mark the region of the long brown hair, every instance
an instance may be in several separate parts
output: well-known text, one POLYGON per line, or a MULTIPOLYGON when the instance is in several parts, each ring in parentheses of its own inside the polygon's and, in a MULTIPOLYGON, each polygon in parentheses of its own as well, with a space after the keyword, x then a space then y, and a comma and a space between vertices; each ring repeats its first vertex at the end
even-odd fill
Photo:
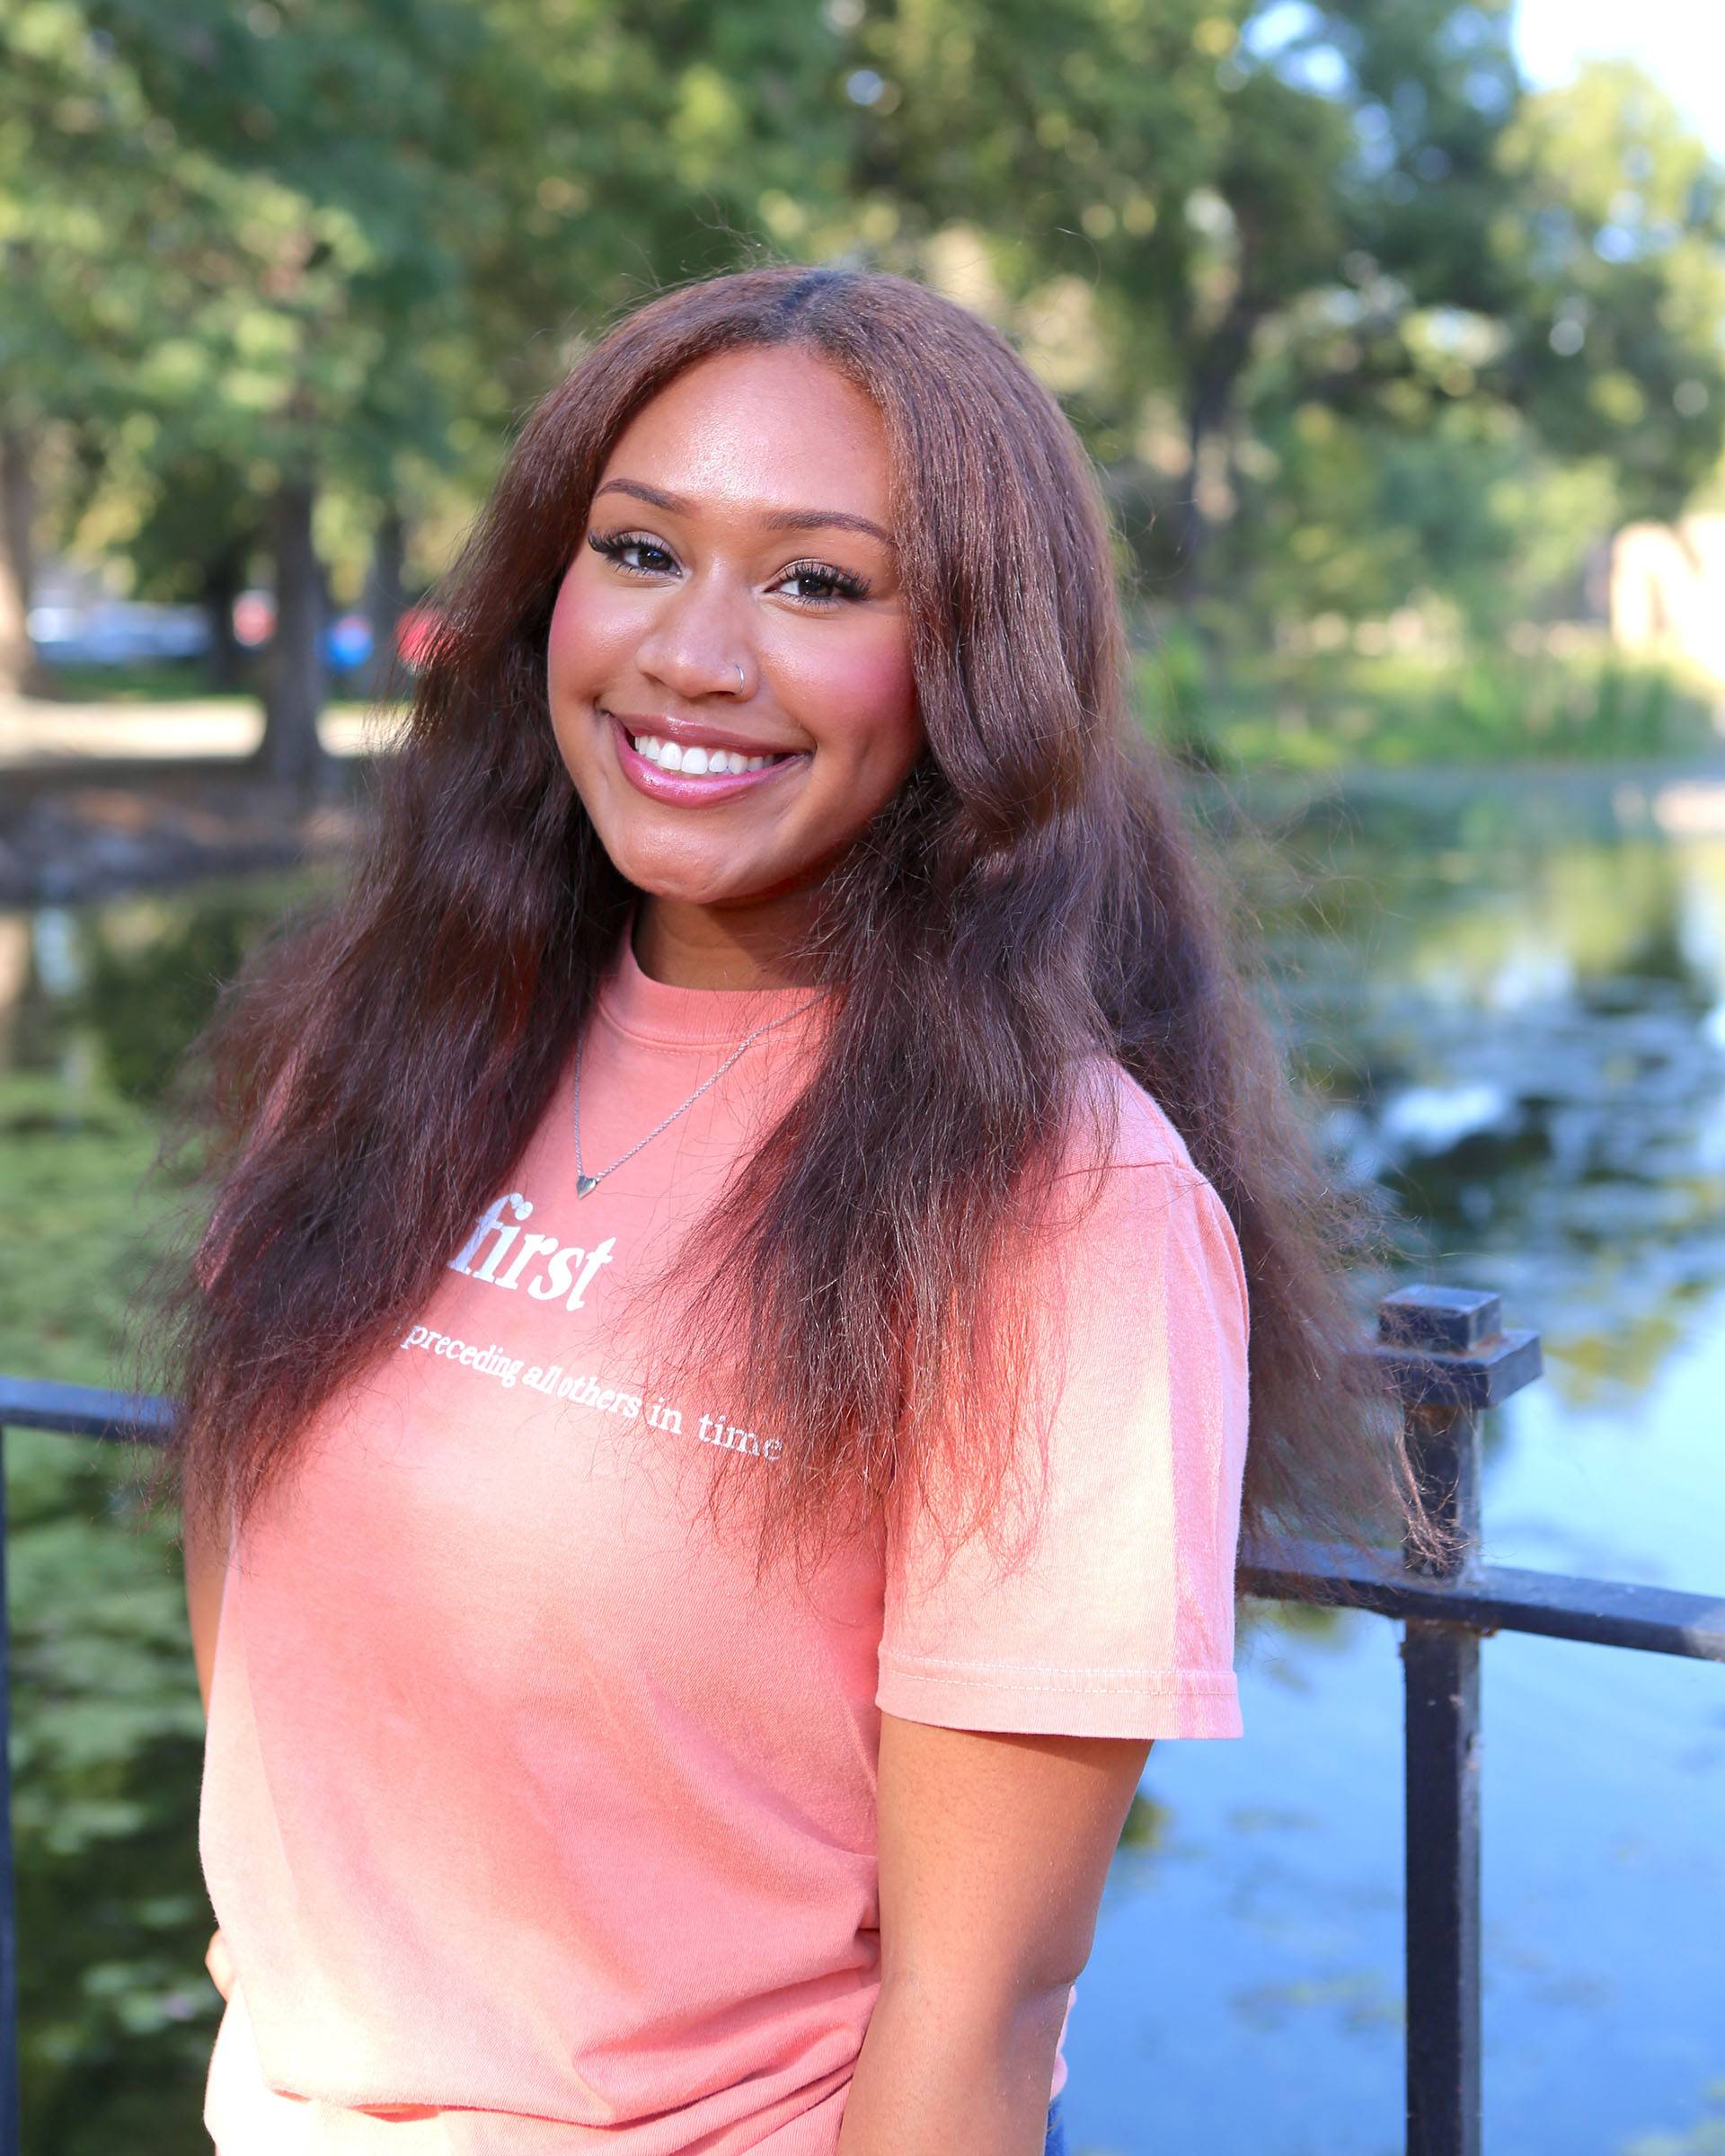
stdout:
MULTIPOLYGON (((159 1378, 181 1406, 172 1459, 182 1502, 243 1517, 292 1458, 312 1413, 410 1322, 523 1151, 567 1062, 636 896, 604 853, 554 744, 546 699, 546 627, 611 446, 636 411, 695 360, 747 346, 798 345, 874 399, 891 442, 895 519, 927 753, 826 885, 802 959, 839 993, 815 1074, 686 1245, 705 1258, 681 1289, 702 1315, 698 1338, 746 1339, 759 1414, 798 1438, 772 1484, 761 1548, 817 1548, 849 1517, 846 1498, 927 1480, 916 1403, 951 1396, 987 1348, 986 1281, 1025 1192, 1046 1177, 1084 1058, 1111 1055, 1163 1105, 1236 1224, 1251 1293, 1252 1416, 1243 1521, 1248 1535, 1433 1536, 1393 1418, 1349 1363, 1359 1332, 1343 1264, 1361 1218, 1327 1181, 1305 1137, 1269 1030, 1230 963, 1212 889, 1157 759, 1135 736, 1110 525, 1094 470, 1061 409, 995 328, 915 281, 878 270, 770 263, 665 290, 610 325, 527 417, 488 504, 434 600, 440 623, 398 750, 381 763, 375 823, 347 890, 322 917, 261 950, 230 989, 188 1064, 184 1126, 203 1135, 221 1225, 221 1263, 184 1273, 156 1330, 159 1378)), ((969 1462, 984 1521, 1001 1456, 969 1462)))

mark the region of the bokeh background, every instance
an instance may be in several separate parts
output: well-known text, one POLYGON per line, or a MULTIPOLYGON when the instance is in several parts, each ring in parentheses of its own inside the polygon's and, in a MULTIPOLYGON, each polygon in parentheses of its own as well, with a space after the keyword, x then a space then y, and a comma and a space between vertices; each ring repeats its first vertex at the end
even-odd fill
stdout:
MULTIPOLYGON (((150 1167, 167 1074, 252 941, 341 873, 450 559, 527 407, 623 305, 686 276, 764 259, 860 261, 919 275, 1003 324, 1064 402, 1101 467, 1119 524, 1143 724, 1180 762, 1338 1165, 1393 1207, 1402 1275, 1491 1287, 1546 1339, 1549 1374, 1489 1431, 1486 1549, 1497 1559, 1713 1592, 1725 1588, 1719 1468, 1725 1311, 1725 14, 1695 0, 752 0, 745 8, 678 0, 9 0, 0 46, 0 1372, 118 1383, 126 1312, 177 1195, 150 1167)), ((1361 1614, 1267 1606, 1244 1613, 1243 1744, 1157 1745, 1118 1860, 1069 2037, 1075 2156, 1387 2156, 1401 2146, 1400 1670, 1393 1628, 1361 1614)), ((194 2151, 217 2013, 195 1833, 202 1728, 173 1542, 139 1512, 127 1462, 75 1440, 13 1431, 5 1443, 25 2118, 31 2156, 194 2151)), ((1718 2156, 1725 2148, 1725 1695, 1716 1669, 1504 1637, 1485 1649, 1487 2143, 1525 2156, 1718 2156)))

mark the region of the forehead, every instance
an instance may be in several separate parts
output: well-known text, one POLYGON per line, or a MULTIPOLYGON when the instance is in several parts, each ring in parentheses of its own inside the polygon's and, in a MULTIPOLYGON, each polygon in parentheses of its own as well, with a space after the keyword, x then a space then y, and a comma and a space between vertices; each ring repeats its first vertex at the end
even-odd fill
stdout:
POLYGON ((870 397, 817 355, 801 347, 772 347, 715 354, 686 370, 636 413, 614 445, 600 481, 621 475, 687 496, 700 507, 776 508, 817 504, 887 521, 891 489, 889 446, 882 418, 870 397))

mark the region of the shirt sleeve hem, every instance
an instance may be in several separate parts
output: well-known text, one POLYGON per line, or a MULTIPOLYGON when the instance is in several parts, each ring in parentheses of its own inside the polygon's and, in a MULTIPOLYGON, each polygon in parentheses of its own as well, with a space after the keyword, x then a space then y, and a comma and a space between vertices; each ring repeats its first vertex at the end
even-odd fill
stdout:
POLYGON ((1045 1669, 993 1670, 984 1666, 914 1661, 881 1651, 876 1703, 880 1710, 907 1719, 978 1730, 1134 1738, 1180 1737, 1238 1737, 1243 1735, 1236 1675, 1231 1671, 1080 1670, 1045 1669))

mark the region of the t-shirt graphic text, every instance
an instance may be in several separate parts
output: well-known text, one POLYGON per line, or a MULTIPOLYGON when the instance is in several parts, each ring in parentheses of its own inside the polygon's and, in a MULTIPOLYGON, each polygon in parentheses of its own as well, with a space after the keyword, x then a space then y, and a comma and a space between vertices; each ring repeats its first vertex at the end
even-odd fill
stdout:
POLYGON ((565 1310, 582 1308, 586 1291, 599 1270, 612 1261, 615 1237, 608 1237, 592 1248, 562 1243, 559 1235, 536 1233, 522 1235, 519 1224, 533 1215, 534 1204, 519 1192, 500 1197, 486 1208, 468 1241, 448 1263, 448 1268, 496 1287, 513 1291, 524 1284, 533 1299, 547 1301, 566 1295, 565 1310), (542 1259, 544 1270, 523 1281, 528 1268, 542 1259), (491 1245, 477 1266, 473 1261, 490 1238, 491 1245), (498 1268, 507 1256, 509 1262, 500 1273, 498 1268), (514 1216, 505 1221, 506 1208, 514 1216))

